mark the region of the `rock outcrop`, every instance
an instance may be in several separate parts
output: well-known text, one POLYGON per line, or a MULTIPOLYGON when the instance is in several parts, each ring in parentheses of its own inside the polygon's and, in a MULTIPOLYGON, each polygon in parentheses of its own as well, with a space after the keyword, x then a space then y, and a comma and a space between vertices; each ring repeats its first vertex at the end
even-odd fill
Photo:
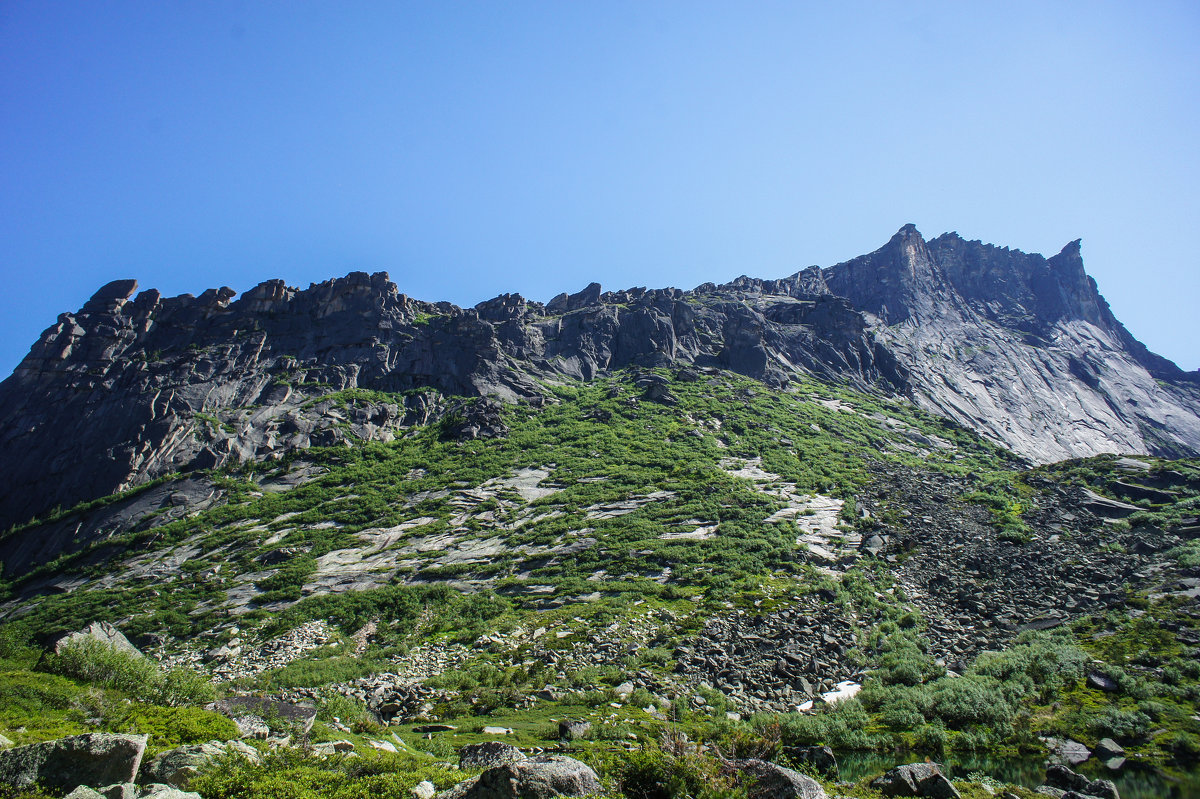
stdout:
POLYGON ((91 733, 46 742, 17 747, 0 752, 0 784, 21 788, 38 785, 44 788, 70 790, 78 786, 103 785, 133 782, 137 774, 147 742, 146 735, 134 735, 91 733))
POLYGON ((936 763, 915 763, 896 767, 871 782, 870 786, 886 797, 927 797, 931 799, 959 799, 960 795, 936 763))
MULTIPOLYGON (((722 286, 605 292, 596 284, 542 304, 506 294, 469 309, 409 299, 383 274, 354 273, 301 290, 270 280, 238 296, 227 287, 169 299, 125 279, 103 286, 78 312, 61 314, 0 389, 0 528, 152 481, 164 475, 283 456, 311 446, 393 438, 411 426, 446 418, 445 434, 463 439, 505 435, 496 402, 543 402, 540 379, 591 379, 629 366, 731 369, 779 388, 799 373, 848 382, 858 388, 902 394, 1036 461, 1117 450, 1173 456, 1200 453, 1200 378, 1147 351, 1117 321, 1083 269, 1078 241, 1050 259, 945 235, 927 242, 908 225, 876 252, 823 270, 814 266, 781 280, 738 279, 722 286)), ((9 564, 45 561, 44 556, 105 535, 104 529, 44 530, 36 542, 13 540, 0 543, 0 559, 9 564)), ((201 481, 194 490, 149 496, 127 512, 186 514, 220 499, 201 481)))

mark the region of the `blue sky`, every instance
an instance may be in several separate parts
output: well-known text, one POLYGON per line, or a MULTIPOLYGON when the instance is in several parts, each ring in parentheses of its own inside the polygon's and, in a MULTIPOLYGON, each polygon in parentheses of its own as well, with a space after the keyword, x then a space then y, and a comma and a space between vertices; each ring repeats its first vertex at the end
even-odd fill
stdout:
POLYGON ((1192 2, 750 3, 640 2, 64 2, 5 0, 0 11, 0 373, 7 374, 59 312, 77 309, 101 283, 125 276, 173 295, 227 284, 240 292, 273 277, 300 286, 355 270, 386 271, 410 296, 469 305, 510 290, 541 301, 596 280, 608 288, 694 285, 748 275, 779 278, 813 263, 825 266, 877 248, 908 221, 930 238, 945 231, 1046 255, 1082 236, 1085 263, 1119 318, 1147 345, 1189 369, 1200 367, 1200 272, 1194 240, 1200 230, 1200 7, 1192 2))

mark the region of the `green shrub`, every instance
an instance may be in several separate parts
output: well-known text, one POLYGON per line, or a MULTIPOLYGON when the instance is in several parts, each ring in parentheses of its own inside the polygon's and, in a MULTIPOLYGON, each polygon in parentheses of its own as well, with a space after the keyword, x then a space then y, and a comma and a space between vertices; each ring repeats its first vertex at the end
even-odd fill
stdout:
POLYGON ((265 754, 261 762, 255 765, 233 752, 209 762, 189 787, 207 799, 387 799, 411 799, 411 790, 418 782, 428 779, 439 789, 448 788, 464 778, 463 774, 439 764, 407 754, 367 753, 355 758, 336 757, 325 759, 297 749, 279 749, 265 754))
POLYGON ((692 752, 682 752, 677 755, 668 754, 656 748, 648 747, 628 754, 617 767, 614 780, 622 794, 628 799, 722 799, 746 796, 744 789, 735 786, 732 779, 722 775, 717 761, 692 752))
POLYGON ((154 747, 171 747, 186 744, 202 743, 213 740, 224 741, 239 738, 238 729, 230 719, 220 714, 195 707, 174 707, 140 706, 135 709, 120 722, 119 727, 128 731, 151 735, 150 745, 154 747))
POLYGON ((1101 711, 1091 722, 1091 728, 1097 737, 1110 737, 1117 739, 1129 740, 1139 738, 1145 734, 1150 728, 1151 720, 1149 716, 1137 710, 1124 710, 1110 706, 1101 711))
POLYGON ((172 706, 203 704, 213 699, 214 692, 210 683, 196 673, 183 669, 173 669, 165 672, 152 660, 117 648, 95 639, 84 637, 66 643, 58 653, 48 656, 43 665, 45 671, 123 692, 141 701, 172 706))
POLYGON ((950 729, 962 729, 969 725, 980 724, 996 726, 1010 724, 1015 712, 993 679, 985 683, 986 678, 978 679, 965 676, 955 679, 942 680, 930 688, 929 694, 931 714, 942 720, 950 729))
POLYGON ((323 721, 332 721, 336 719, 347 726, 351 726, 368 718, 368 710, 366 704, 361 700, 339 694, 335 694, 322 700, 318 706, 318 718, 323 721))

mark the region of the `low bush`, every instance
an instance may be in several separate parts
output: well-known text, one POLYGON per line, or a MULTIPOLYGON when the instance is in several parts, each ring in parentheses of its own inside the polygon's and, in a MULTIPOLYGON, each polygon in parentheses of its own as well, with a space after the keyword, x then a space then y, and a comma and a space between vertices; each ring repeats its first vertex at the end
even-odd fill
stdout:
POLYGON ((172 706, 199 705, 212 701, 214 694, 213 686, 197 673, 184 669, 163 670, 152 660, 117 648, 98 640, 84 637, 68 642, 58 652, 47 657, 42 668, 51 673, 120 691, 134 698, 148 703, 172 706))
POLYGON ((718 761, 692 752, 683 752, 676 755, 666 753, 655 747, 647 747, 628 754, 617 767, 614 775, 617 787, 627 799, 730 799, 746 796, 745 790, 735 785, 732 779, 721 774, 718 761))
POLYGON ((149 734, 151 747, 164 748, 187 744, 202 743, 213 740, 224 741, 239 738, 238 729, 230 719, 218 713, 194 707, 174 707, 140 706, 133 710, 116 725, 120 729, 132 732, 149 734))
POLYGON ((1109 737, 1127 741, 1143 737, 1150 727, 1151 721, 1149 716, 1138 710, 1124 710, 1114 707, 1108 707, 1099 713, 1091 722, 1091 727, 1097 737, 1109 737))
POLYGON ((254 764, 232 752, 209 762, 189 787, 207 799, 242 799, 249 796, 258 799, 411 799, 413 789, 421 780, 429 780, 439 789, 449 788, 466 777, 443 764, 408 754, 366 754, 353 758, 336 757, 324 759, 297 749, 278 749, 266 754, 260 763, 254 764))

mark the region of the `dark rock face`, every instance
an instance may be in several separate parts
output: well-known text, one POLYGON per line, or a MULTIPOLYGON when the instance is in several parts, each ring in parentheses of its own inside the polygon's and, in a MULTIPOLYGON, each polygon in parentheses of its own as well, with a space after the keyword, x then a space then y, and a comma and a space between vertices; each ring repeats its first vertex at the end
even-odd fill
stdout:
POLYGON ((0 752, 0 784, 16 787, 27 787, 38 785, 46 788, 68 790, 80 785, 106 785, 132 782, 136 777, 146 745, 146 736, 92 733, 14 748, 0 752))
POLYGON ((315 707, 293 704, 257 696, 240 696, 216 701, 216 709, 223 714, 232 718, 251 716, 278 721, 296 728, 304 734, 310 731, 315 721, 317 713, 315 707))
MULTIPOLYGON (((849 382, 859 388, 901 393, 1040 462, 1113 450, 1183 456, 1200 451, 1200 378, 1149 352, 1119 324, 1083 269, 1077 241, 1049 259, 945 235, 927 242, 909 225, 877 252, 823 270, 813 267, 781 280, 738 279, 720 287, 603 292, 597 283, 544 305, 506 294, 469 309, 409 299, 382 273, 356 273, 299 290, 274 279, 236 296, 228 287, 167 299, 126 279, 105 285, 77 312, 60 315, 0 390, 0 528, 179 471, 198 470, 352 440, 389 440, 406 427, 447 417, 447 434, 461 439, 505 435, 495 402, 542 401, 538 379, 564 377, 586 380, 630 366, 730 369, 782 388, 798 372, 849 382), (346 388, 410 393, 400 401, 319 402, 329 392, 346 388)), ((65 531, 44 546, 52 552, 88 536, 65 531)), ((670 404, 670 391, 649 384, 646 399, 670 404)), ((4 553, 5 563, 39 561, 35 553, 4 553)))

